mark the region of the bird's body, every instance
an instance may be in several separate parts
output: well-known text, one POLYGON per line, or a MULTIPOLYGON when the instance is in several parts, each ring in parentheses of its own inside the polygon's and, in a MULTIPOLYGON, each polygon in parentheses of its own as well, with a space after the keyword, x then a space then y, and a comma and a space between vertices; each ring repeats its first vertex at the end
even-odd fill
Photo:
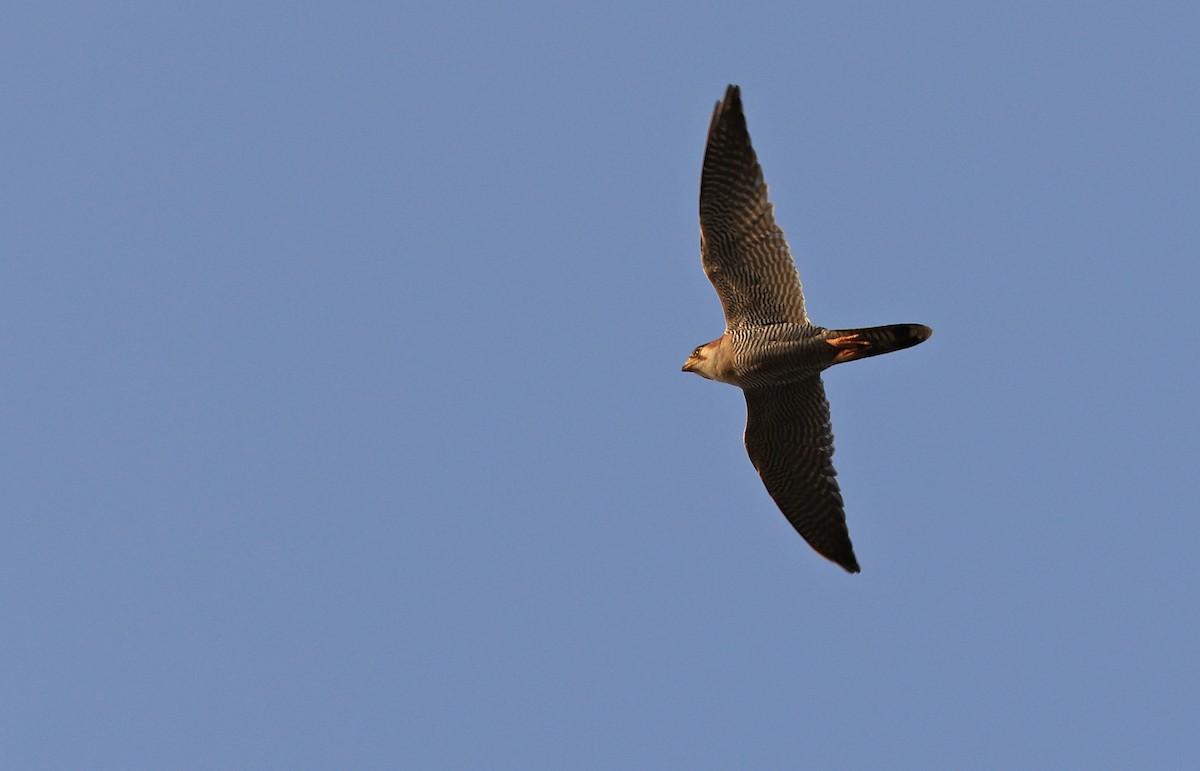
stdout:
POLYGON ((769 493, 794 527, 816 551, 853 573, 859 570, 846 527, 842 499, 832 463, 833 448, 828 405, 819 373, 835 364, 910 347, 927 339, 932 330, 916 323, 834 331, 812 324, 806 313, 802 287, 787 243, 774 218, 773 209, 746 127, 738 88, 731 85, 716 107, 710 127, 701 180, 700 207, 702 264, 722 303, 726 319, 725 335, 694 350, 682 369, 743 388, 747 403, 746 448, 769 493))

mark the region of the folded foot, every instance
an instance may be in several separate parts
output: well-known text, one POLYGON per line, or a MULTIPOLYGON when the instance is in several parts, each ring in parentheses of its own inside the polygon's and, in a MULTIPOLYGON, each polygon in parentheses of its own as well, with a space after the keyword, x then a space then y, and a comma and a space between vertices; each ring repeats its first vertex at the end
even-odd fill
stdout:
POLYGON ((835 364, 866 356, 872 344, 858 333, 854 333, 825 340, 825 342, 838 350, 834 357, 835 364))

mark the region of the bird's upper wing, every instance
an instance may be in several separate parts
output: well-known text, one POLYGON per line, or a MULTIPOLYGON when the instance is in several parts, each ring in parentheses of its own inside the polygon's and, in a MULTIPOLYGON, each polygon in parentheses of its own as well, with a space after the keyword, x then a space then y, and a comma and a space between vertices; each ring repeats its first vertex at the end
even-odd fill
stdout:
POLYGON ((813 376, 800 382, 781 386, 745 390, 748 414, 745 436, 746 448, 769 493, 790 523, 817 552, 853 573, 859 570, 847 529, 842 500, 832 461, 833 440, 828 403, 820 376, 813 376))
POLYGON ((703 267, 722 303, 728 329, 785 322, 808 323, 801 283, 784 234, 775 221, 768 191, 747 130, 738 87, 730 84, 723 100, 716 105, 709 130, 700 186, 700 219, 703 267))

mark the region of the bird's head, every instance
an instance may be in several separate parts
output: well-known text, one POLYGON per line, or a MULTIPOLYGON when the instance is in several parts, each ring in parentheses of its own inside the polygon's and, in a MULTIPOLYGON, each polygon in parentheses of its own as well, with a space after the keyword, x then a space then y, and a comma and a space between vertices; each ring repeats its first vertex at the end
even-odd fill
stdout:
POLYGON ((726 339, 722 337, 704 345, 697 347, 691 354, 683 366, 681 371, 694 373, 711 380, 720 380, 718 368, 725 358, 721 355, 723 350, 721 343, 726 339))

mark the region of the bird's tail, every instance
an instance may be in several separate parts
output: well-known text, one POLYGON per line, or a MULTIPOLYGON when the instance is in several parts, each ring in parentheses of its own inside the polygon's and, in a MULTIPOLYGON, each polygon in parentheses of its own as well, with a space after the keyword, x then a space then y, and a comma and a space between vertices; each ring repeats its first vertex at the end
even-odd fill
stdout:
POLYGON ((885 326, 840 330, 827 330, 825 341, 835 349, 834 364, 888 353, 917 345, 930 337, 932 330, 927 326, 916 324, 894 324, 885 326))

